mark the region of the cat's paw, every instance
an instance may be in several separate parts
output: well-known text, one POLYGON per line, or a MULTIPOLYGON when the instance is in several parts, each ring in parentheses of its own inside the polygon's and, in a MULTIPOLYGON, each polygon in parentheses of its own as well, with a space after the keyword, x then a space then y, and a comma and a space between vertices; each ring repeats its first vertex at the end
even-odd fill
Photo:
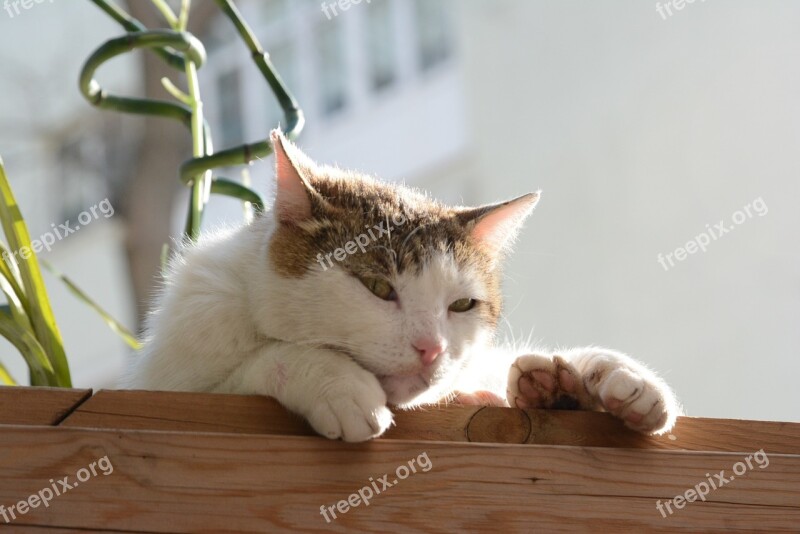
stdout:
POLYGON ((589 390, 605 410, 623 420, 628 427, 647 434, 659 434, 668 431, 674 424, 679 411, 678 404, 670 388, 662 381, 639 366, 618 355, 600 353, 588 361, 588 365, 584 371, 584 382, 589 390))
POLYGON ((671 429, 680 410, 673 393, 665 383, 629 357, 612 351, 588 349, 572 351, 568 360, 559 356, 548 356, 537 354, 521 356, 512 365, 508 376, 507 399, 510 405, 522 408, 572 409, 589 410, 599 409, 604 410, 623 420, 628 427, 647 434, 661 434, 671 429))
POLYGON ((553 357, 536 354, 520 356, 512 365, 509 372, 507 390, 507 400, 510 406, 522 408, 569 409, 579 409, 588 410, 593 409, 595 403, 583 384, 580 373, 570 364, 557 355, 553 357))
POLYGON ((346 378, 339 378, 334 382, 326 385, 315 402, 313 407, 306 415, 307 420, 318 433, 330 439, 342 439, 349 442, 362 442, 378 436, 387 430, 392 423, 393 417, 387 406, 387 397, 376 377, 370 373, 363 371, 346 378))

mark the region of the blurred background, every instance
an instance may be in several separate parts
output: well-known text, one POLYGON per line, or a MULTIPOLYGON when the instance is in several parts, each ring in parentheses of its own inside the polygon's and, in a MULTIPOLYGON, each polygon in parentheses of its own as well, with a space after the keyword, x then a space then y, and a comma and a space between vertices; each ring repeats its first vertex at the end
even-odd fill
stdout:
MULTIPOLYGON (((789 0, 704 2, 477 0, 239 0, 237 4, 303 108, 308 123, 297 142, 314 158, 423 188, 447 203, 484 204, 542 188, 543 195, 508 264, 503 335, 556 347, 597 344, 629 352, 665 377, 693 416, 800 421, 800 247, 800 156, 800 3, 789 0), (729 230, 698 250, 696 245, 722 221, 729 230)), ((156 284, 162 245, 181 235, 189 193, 179 185, 176 168, 192 154, 188 131, 163 119, 145 119, 94 109, 78 94, 77 81, 82 62, 103 42, 125 32, 88 0, 0 1, 0 130, 0 150, 32 237, 39 236, 108 198, 115 214, 98 217, 41 254, 131 329, 138 329, 156 284)), ((217 149, 261 139, 282 120, 280 110, 231 25, 210 0, 194 0, 189 29, 205 43, 210 58, 200 71, 201 89, 217 149)), ((77 387, 113 387, 130 350, 55 279, 45 274, 77 387)), ((185 84, 150 54, 139 52, 119 57, 97 73, 102 85, 113 92, 169 98, 158 80, 169 73, 181 87, 185 84)), ((215 195, 208 208, 204 227, 242 223, 241 204, 215 195)), ((165 25, 147 0, 119 3, 150 27, 165 25)), ((13 347, 2 341, 0 356, 18 382, 27 382, 26 368, 13 347)), ((254 186, 268 196, 272 191, 270 159, 249 166, 254 186)))

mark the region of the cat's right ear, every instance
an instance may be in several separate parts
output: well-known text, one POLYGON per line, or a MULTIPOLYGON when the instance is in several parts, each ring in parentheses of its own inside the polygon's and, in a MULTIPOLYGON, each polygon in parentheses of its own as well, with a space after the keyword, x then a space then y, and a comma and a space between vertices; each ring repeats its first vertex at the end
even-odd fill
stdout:
POLYGON ((502 203, 467 209, 458 214, 461 221, 467 225, 471 237, 477 245, 497 260, 513 241, 524 221, 530 214, 538 202, 541 191, 536 191, 502 203))
POLYGON ((280 129, 275 129, 270 134, 276 166, 276 196, 274 209, 279 223, 294 224, 312 218, 312 197, 315 192, 304 175, 312 170, 313 163, 296 147, 286 139, 280 129))

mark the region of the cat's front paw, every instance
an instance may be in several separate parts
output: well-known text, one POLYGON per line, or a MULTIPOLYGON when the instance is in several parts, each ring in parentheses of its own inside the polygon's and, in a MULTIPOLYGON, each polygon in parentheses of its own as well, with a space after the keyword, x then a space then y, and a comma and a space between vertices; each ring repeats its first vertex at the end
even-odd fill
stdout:
POLYGON ((507 391, 507 400, 510 406, 521 408, 571 409, 592 410, 595 404, 584 385, 579 372, 570 364, 557 355, 553 357, 537 354, 528 354, 520 357, 513 363, 509 372, 507 391))
POLYGON ((508 375, 507 398, 510 405, 525 408, 568 409, 591 410, 602 409, 621 419, 631 428, 647 434, 661 434, 672 428, 679 412, 678 404, 672 392, 666 384, 629 357, 612 351, 587 349, 573 352, 567 357, 532 354, 519 357, 512 365, 508 375))
POLYGON ((662 434, 672 428, 679 412, 678 404, 670 388, 654 375, 626 357, 613 353, 600 353, 589 356, 584 373, 584 381, 589 391, 596 397, 603 408, 625 422, 628 427, 647 434, 662 434))
POLYGON ((320 434, 331 439, 341 438, 349 442, 361 442, 379 436, 389 428, 393 419, 392 413, 387 407, 387 397, 376 377, 370 373, 363 371, 346 378, 337 378, 335 382, 326 384, 311 410, 305 416, 313 428, 320 434))

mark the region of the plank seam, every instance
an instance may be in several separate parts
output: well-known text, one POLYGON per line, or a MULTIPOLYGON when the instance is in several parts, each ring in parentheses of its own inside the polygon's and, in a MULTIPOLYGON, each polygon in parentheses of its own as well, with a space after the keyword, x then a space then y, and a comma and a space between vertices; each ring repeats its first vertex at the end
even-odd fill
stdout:
POLYGON ((90 399, 93 395, 93 389, 89 389, 85 391, 83 398, 81 398, 68 409, 57 419, 53 422, 51 426, 60 426, 63 421, 68 417, 76 410, 90 399))

